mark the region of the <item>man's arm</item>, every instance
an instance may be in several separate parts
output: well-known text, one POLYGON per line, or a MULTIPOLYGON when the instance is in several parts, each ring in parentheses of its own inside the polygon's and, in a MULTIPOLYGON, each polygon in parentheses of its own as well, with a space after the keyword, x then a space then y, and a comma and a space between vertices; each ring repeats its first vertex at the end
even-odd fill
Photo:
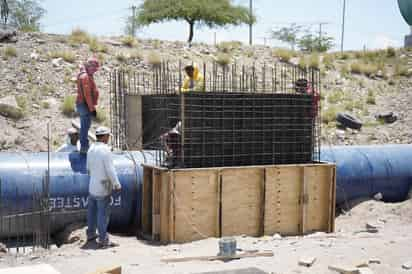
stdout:
POLYGON ((109 149, 106 150, 103 156, 103 161, 105 169, 106 174, 109 180, 112 182, 114 190, 115 189, 121 189, 121 186, 116 173, 113 162, 112 155, 109 149))
POLYGON ((90 156, 92 155, 89 154, 86 160, 86 169, 88 174, 90 175, 90 163, 89 162, 91 157, 90 156))
POLYGON ((189 91, 190 78, 186 77, 184 80, 183 85, 181 88, 181 92, 185 92, 189 91))

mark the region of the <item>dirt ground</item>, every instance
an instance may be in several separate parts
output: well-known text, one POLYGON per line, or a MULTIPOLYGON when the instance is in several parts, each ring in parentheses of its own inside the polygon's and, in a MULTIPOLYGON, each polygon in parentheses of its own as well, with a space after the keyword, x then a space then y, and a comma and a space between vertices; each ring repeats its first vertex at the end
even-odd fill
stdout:
POLYGON ((264 258, 249 258, 226 262, 204 262, 196 261, 180 263, 164 263, 160 259, 191 256, 212 256, 218 253, 218 239, 210 239, 181 245, 155 246, 139 240, 134 237, 113 236, 112 240, 120 244, 119 247, 103 250, 84 247, 84 243, 79 242, 59 248, 54 248, 47 253, 21 255, 17 257, 9 255, 1 258, 0 263, 1 268, 12 266, 29 265, 44 263, 50 264, 63 274, 84 273, 90 273, 99 268, 121 265, 125 274, 140 273, 198 273, 214 271, 231 270, 254 267, 270 273, 283 274, 310 273, 314 274, 337 273, 327 269, 329 265, 335 265, 354 266, 376 260, 380 263, 369 263, 369 268, 376 274, 412 273, 412 270, 403 269, 401 265, 412 262, 412 199, 399 204, 387 204, 375 201, 365 202, 355 207, 351 211, 336 217, 336 232, 332 234, 317 233, 303 237, 290 237, 268 236, 260 238, 242 237, 237 237, 238 248, 245 250, 273 251, 275 256, 264 258), (316 261, 313 266, 309 268, 297 265, 300 259, 307 256, 315 257, 316 261), (366 232, 365 227, 367 223, 374 225, 379 229, 377 233, 366 232))

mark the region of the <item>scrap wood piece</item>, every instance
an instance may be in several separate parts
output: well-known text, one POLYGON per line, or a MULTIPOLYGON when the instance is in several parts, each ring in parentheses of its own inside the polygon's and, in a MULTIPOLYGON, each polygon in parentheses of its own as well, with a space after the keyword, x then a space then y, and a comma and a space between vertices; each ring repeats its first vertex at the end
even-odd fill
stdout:
POLYGON ((114 266, 116 267, 112 267, 98 270, 92 273, 89 274, 120 274, 122 273, 122 269, 121 266, 114 266))
POLYGON ((330 270, 335 271, 341 274, 358 274, 360 273, 358 268, 356 267, 344 265, 331 265, 327 267, 330 270))
POLYGON ((258 257, 273 257, 274 253, 270 251, 266 251, 264 252, 248 252, 231 256, 201 256, 191 257, 175 258, 163 259, 160 261, 167 263, 182 262, 195 261, 193 260, 204 261, 213 261, 217 260, 226 261, 245 258, 258 257))

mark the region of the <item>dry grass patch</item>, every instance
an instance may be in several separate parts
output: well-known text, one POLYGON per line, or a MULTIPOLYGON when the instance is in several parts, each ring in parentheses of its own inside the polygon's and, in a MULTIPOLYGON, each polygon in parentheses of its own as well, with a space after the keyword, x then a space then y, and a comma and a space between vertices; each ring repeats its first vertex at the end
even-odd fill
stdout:
POLYGON ((88 44, 91 39, 90 35, 85 31, 79 28, 73 29, 68 39, 69 43, 72 45, 88 44))
POLYGON ((16 57, 17 57, 17 51, 15 47, 7 46, 3 51, 3 55, 5 59, 16 57))
POLYGON ((130 47, 134 47, 138 44, 137 43, 136 39, 132 36, 124 36, 123 38, 122 36, 121 43, 125 46, 130 47))
POLYGON ((293 51, 285 49, 279 48, 280 49, 275 49, 273 52, 273 57, 279 58, 281 61, 285 62, 289 62, 291 58, 295 57, 296 55, 297 54, 293 51))
POLYGON ((103 44, 104 43, 99 42, 97 38, 91 38, 88 43, 90 51, 96 53, 108 53, 109 49, 108 49, 107 45, 103 44))
POLYGON ((75 52, 65 50, 63 51, 54 51, 49 53, 49 57, 54 59, 55 58, 61 58, 66 62, 70 63, 74 63, 76 61, 76 57, 74 53, 75 52))
POLYGON ((226 66, 230 64, 232 60, 232 56, 230 54, 226 53, 218 53, 216 57, 216 61, 219 65, 224 66, 226 66))
POLYGON ((67 95, 69 96, 65 96, 61 105, 61 110, 64 115, 71 116, 76 112, 75 105, 76 97, 73 95, 67 95))
POLYGON ((327 124, 332 123, 330 122, 335 122, 337 116, 338 110, 336 107, 332 106, 327 109, 323 111, 322 112, 322 123, 327 124))
POLYGON ((153 66, 157 66, 161 65, 162 61, 162 57, 161 56, 158 52, 152 51, 151 52, 150 51, 146 57, 146 59, 147 63, 153 66))

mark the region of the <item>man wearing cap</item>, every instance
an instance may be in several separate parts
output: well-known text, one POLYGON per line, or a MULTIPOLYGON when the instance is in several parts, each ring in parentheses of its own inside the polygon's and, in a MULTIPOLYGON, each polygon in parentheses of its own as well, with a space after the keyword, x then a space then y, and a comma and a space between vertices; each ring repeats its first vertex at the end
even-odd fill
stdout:
POLYGON ((205 91, 204 80, 203 76, 200 74, 199 69, 196 65, 189 65, 184 68, 186 75, 181 91, 182 92, 186 93, 187 92, 194 91, 196 92, 205 91))
POLYGON ((87 221, 88 225, 87 234, 88 241, 93 241, 97 238, 99 239, 98 246, 102 248, 117 246, 117 244, 110 242, 107 232, 107 228, 110 216, 110 209, 111 195, 113 191, 120 191, 121 187, 114 166, 110 149, 108 145, 107 146, 110 136, 110 130, 105 127, 99 127, 96 131, 97 142, 90 148, 87 154, 87 169, 90 176, 87 221), (98 237, 96 233, 96 226, 98 231, 98 237))
POLYGON ((98 101, 99 96, 99 92, 96 86, 93 75, 98 71, 99 67, 99 61, 95 58, 90 58, 81 68, 81 70, 77 78, 77 90, 76 109, 80 116, 80 145, 81 143, 80 153, 86 154, 89 147, 88 134, 91 124, 92 117, 96 117, 96 108, 98 101))
POLYGON ((79 136, 78 132, 75 128, 71 128, 67 130, 67 139, 65 144, 59 147, 56 151, 57 152, 69 152, 69 153, 73 152, 78 151, 78 146, 79 136))

